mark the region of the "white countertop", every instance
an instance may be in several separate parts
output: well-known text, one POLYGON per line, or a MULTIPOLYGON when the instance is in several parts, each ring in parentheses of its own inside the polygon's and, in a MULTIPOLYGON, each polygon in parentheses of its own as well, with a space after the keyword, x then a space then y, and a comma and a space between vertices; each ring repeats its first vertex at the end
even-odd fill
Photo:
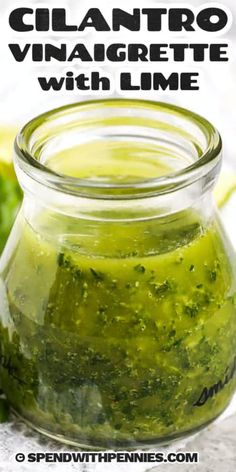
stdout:
POLYGON ((191 451, 199 453, 199 464, 161 464, 157 467, 152 467, 156 464, 118 464, 114 463, 110 464, 103 463, 97 464, 64 464, 29 463, 25 462, 21 464, 16 462, 15 457, 16 453, 23 453, 27 457, 28 452, 48 452, 71 451, 73 450, 56 442, 50 441, 27 428, 20 420, 13 418, 11 422, 0 425, 0 472, 25 472, 31 471, 38 472, 55 471, 71 472, 75 471, 82 472, 112 472, 220 472, 234 472, 236 469, 236 397, 230 407, 220 419, 190 439, 184 442, 173 444, 170 450, 174 452, 181 451, 191 451))

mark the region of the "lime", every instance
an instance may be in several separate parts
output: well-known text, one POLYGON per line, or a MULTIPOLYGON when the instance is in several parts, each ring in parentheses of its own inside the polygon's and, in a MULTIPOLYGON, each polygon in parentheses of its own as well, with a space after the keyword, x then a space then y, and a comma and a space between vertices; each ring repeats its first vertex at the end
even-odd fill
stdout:
POLYGON ((217 205, 220 209, 226 203, 236 189, 236 174, 232 172, 227 171, 223 171, 221 174, 218 182, 215 189, 214 194, 217 205))
POLYGON ((18 130, 14 127, 0 126, 0 161, 6 163, 12 163, 13 151, 14 140, 18 130))

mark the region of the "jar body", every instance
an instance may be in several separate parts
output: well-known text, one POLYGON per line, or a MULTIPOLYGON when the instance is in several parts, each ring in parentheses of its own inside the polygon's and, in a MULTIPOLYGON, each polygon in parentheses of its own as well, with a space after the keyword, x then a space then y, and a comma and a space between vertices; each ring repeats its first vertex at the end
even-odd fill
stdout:
POLYGON ((131 447, 165 443, 195 431, 216 418, 228 404, 236 387, 236 331, 235 272, 232 253, 211 201, 208 197, 208 217, 201 215, 200 207, 181 211, 173 215, 133 221, 98 221, 67 216, 39 207, 38 203, 28 203, 26 198, 1 261, 1 329, 1 378, 2 386, 13 408, 35 428, 51 436, 73 444, 95 447, 131 447))

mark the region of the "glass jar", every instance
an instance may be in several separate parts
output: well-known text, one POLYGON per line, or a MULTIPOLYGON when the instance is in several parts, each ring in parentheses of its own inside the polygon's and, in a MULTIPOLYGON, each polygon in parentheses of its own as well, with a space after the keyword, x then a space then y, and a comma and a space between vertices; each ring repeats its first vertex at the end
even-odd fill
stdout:
POLYGON ((168 443, 197 431, 220 415, 232 398, 236 384, 236 326, 234 254, 220 223, 212 194, 212 190, 220 168, 222 143, 219 134, 209 122, 191 112, 171 105, 134 100, 107 100, 70 105, 39 116, 25 126, 16 139, 15 150, 15 165, 18 178, 24 192, 24 202, 1 259, 0 336, 0 373, 2 386, 14 411, 35 429, 49 436, 70 444, 94 448, 129 448, 168 443))

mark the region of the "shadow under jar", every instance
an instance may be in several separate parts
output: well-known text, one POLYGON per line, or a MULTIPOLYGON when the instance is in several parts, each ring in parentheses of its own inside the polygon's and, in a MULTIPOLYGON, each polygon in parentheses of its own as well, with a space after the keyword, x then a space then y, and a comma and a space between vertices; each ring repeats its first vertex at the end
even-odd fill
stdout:
POLYGON ((229 404, 236 386, 236 326, 234 254, 220 224, 212 195, 212 190, 220 168, 221 139, 214 127, 204 119, 186 110, 168 104, 129 100, 108 100, 71 105, 39 116, 25 126, 16 139, 15 166, 19 181, 24 191, 24 201, 1 259, 0 304, 0 372, 1 384, 13 409, 34 428, 49 436, 70 444, 94 448, 130 448, 169 443, 173 440, 193 433, 216 418, 229 404))

